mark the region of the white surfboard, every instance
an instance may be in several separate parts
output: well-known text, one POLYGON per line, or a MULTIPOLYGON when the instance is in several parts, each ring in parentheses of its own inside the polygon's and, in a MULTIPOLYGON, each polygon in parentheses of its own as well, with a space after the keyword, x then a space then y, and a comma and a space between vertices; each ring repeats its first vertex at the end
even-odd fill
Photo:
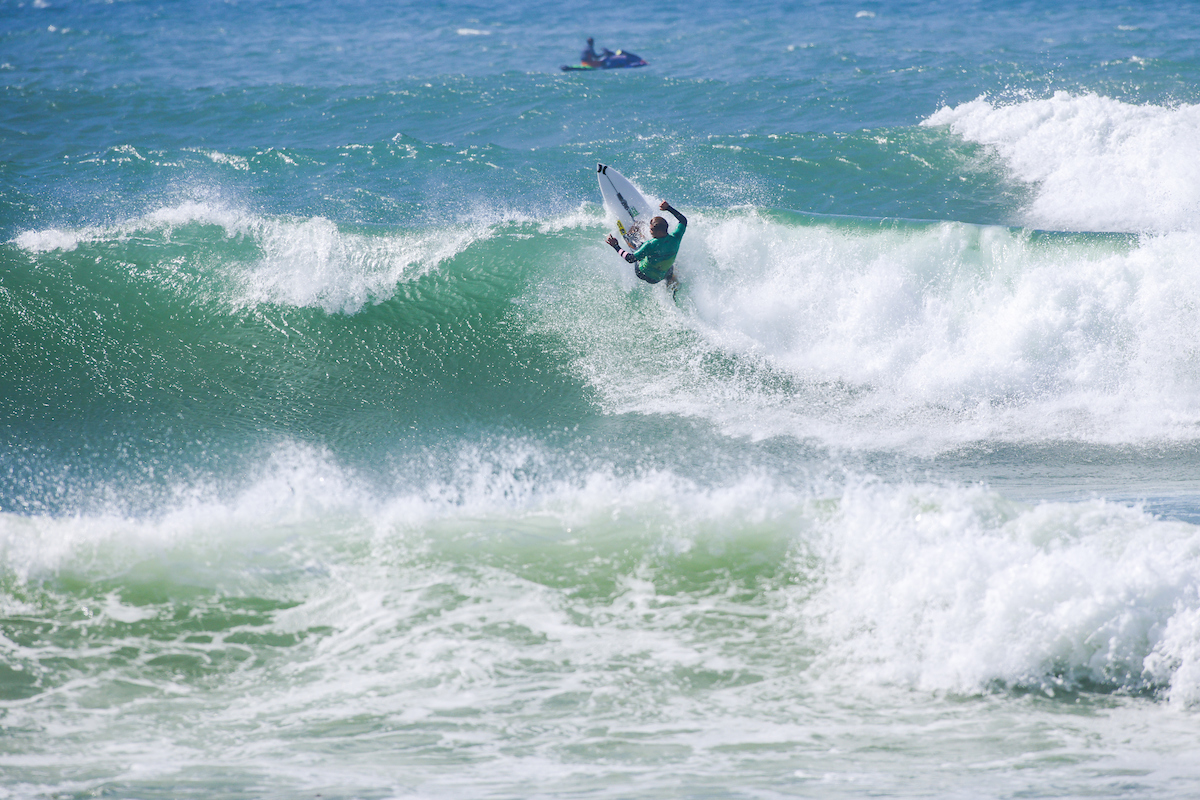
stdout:
POLYGON ((656 206, 651 204, 638 188, 613 167, 598 163, 597 172, 599 185, 604 205, 609 215, 615 218, 618 230, 628 249, 636 249, 649 237, 649 221, 656 213, 656 206))

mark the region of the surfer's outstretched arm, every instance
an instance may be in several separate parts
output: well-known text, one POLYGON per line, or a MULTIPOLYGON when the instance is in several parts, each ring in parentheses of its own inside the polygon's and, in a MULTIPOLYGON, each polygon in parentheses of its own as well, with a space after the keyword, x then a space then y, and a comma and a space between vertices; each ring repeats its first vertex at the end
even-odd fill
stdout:
POLYGON ((685 216, 671 205, 666 200, 662 200, 659 206, 660 210, 668 211, 670 213, 678 220, 681 225, 686 226, 687 224, 687 220, 685 216))
POLYGON ((620 255, 628 262, 632 263, 637 260, 633 254, 620 247, 620 244, 616 238, 610 234, 606 239, 606 243, 610 245, 620 255))

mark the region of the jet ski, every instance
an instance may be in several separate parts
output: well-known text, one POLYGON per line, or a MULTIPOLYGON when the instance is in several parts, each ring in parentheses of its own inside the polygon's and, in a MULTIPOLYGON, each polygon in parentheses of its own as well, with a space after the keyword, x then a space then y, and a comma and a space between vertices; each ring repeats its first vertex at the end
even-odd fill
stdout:
POLYGON ((599 61, 591 64, 583 63, 576 65, 564 65, 560 68, 565 71, 596 70, 639 67, 648 65, 646 61, 635 54, 622 50, 617 50, 615 53, 606 49, 599 61))

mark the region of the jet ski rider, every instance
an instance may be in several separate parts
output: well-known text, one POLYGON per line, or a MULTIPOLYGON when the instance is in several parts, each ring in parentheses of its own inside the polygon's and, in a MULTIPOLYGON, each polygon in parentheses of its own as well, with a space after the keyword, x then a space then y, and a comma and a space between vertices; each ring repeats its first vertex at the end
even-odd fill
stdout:
POLYGON ((605 60, 615 54, 606 47, 601 54, 597 54, 594 48, 594 39, 590 36, 587 40, 587 47, 581 54, 581 63, 586 66, 602 66, 605 60))

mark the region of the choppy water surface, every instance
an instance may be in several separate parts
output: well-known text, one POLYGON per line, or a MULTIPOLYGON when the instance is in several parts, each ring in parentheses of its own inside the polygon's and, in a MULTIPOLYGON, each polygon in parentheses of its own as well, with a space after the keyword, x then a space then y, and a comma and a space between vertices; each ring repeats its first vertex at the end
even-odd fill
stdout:
POLYGON ((679 8, 291 3, 77 3, 0 1, 0 797, 44 797, 1193 797, 1200 786, 1200 345, 1200 112, 1193 9, 1179 6, 801 3, 758 8, 712 0, 679 8), (688 214, 677 297, 640 283, 602 241, 609 228, 593 175, 600 160, 688 214), (639 70, 563 74, 589 35, 650 62, 639 70))

